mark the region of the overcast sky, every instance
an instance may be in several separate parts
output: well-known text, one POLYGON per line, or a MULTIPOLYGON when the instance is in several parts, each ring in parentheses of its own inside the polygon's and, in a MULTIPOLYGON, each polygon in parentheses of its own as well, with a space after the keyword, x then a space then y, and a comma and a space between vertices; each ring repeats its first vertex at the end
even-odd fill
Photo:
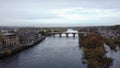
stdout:
POLYGON ((120 0, 0 0, 0 25, 3 26, 7 25, 8 26, 92 26, 97 25, 95 26, 104 25, 113 25, 120 24, 120 0))

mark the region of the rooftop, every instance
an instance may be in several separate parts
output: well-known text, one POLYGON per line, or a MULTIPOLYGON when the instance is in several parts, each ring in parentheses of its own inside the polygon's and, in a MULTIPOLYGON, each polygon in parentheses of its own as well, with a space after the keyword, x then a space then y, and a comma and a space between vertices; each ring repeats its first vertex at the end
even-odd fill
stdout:
POLYGON ((3 35, 8 36, 12 36, 16 34, 14 33, 4 33, 3 35))

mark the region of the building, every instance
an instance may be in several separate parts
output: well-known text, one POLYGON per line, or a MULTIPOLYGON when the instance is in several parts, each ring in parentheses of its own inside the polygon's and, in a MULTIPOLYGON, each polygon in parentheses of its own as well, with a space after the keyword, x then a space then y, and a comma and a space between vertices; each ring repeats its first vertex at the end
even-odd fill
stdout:
POLYGON ((5 47, 13 47, 19 44, 20 43, 19 38, 19 36, 15 33, 3 33, 1 36, 1 37, 3 41, 3 45, 4 43, 5 47))
POLYGON ((0 37, 0 49, 2 49, 4 47, 3 42, 3 41, 0 37))

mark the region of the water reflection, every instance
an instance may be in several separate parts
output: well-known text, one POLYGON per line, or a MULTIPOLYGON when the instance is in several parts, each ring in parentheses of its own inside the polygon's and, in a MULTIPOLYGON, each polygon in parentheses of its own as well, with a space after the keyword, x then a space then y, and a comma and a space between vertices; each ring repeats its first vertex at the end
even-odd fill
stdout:
POLYGON ((113 66, 112 64, 111 68, 119 68, 120 66, 120 48, 118 46, 117 48, 117 52, 114 51, 109 48, 109 46, 105 45, 105 48, 107 52, 106 54, 108 58, 109 57, 113 59, 113 66))
POLYGON ((17 54, 15 55, 9 56, 4 58, 0 60, 0 68, 17 68, 16 62, 17 63, 15 60, 19 61, 19 54, 17 54), (12 65, 11 63, 12 61, 12 65), (15 65, 15 66, 14 67, 14 65, 15 65))

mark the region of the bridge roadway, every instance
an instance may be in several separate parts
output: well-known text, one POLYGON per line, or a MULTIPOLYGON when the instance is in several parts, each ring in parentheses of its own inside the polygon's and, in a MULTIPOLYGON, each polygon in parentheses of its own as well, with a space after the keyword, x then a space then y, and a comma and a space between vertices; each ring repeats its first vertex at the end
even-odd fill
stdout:
POLYGON ((91 33, 87 32, 64 32, 66 33, 62 32, 52 32, 48 33, 48 36, 56 36, 54 35, 58 34, 60 38, 62 35, 63 34, 67 35, 65 36, 67 37, 70 35, 68 34, 73 34, 73 36, 74 38, 76 34, 82 34, 86 35, 91 33))

